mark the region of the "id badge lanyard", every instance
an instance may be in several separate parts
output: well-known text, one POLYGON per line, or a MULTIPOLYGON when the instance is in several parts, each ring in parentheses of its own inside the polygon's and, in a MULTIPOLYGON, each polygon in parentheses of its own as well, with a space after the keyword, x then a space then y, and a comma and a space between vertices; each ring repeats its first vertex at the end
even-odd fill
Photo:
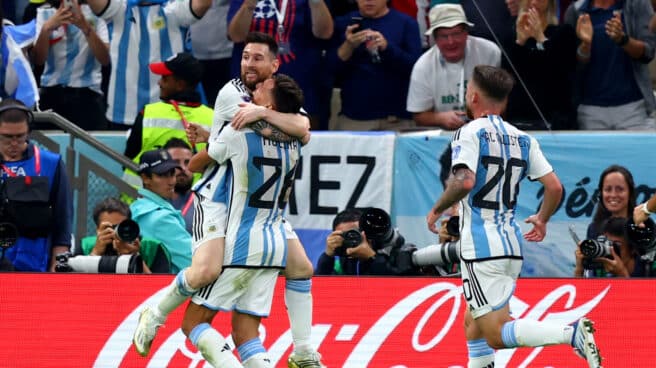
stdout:
MULTIPOLYGON (((179 106, 178 102, 174 100, 169 100, 170 103, 174 108, 179 115, 181 119, 181 121, 185 129, 185 130, 189 128, 189 124, 179 106)), ((194 154, 197 153, 197 150, 195 142, 190 142, 192 147, 192 151, 194 154)))
POLYGON ((278 38, 279 54, 288 54, 291 52, 290 47, 288 40, 284 35, 285 30, 284 27, 284 21, 287 8, 288 4, 288 0, 282 0, 280 9, 278 8, 276 0, 271 0, 270 2, 273 6, 278 24, 277 28, 278 38))

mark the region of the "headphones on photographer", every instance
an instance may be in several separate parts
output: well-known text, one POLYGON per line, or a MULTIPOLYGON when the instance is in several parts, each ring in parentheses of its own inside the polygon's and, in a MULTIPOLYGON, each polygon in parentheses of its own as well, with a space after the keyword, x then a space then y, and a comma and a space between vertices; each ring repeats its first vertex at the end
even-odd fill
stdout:
POLYGON ((33 112, 30 109, 23 105, 12 103, 14 104, 9 104, 5 106, 1 106, 0 109, 0 117, 5 111, 12 110, 18 110, 24 112, 27 116, 27 120, 28 126, 30 126, 31 128, 34 118, 33 112))

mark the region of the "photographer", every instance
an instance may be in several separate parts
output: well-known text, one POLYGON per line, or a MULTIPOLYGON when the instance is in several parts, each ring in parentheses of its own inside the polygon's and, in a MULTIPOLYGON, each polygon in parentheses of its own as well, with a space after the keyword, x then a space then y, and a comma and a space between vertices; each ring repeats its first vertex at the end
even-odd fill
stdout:
POLYGON ((128 205, 116 198, 106 198, 97 204, 93 211, 93 219, 96 226, 96 236, 89 236, 82 239, 80 248, 76 250, 76 255, 107 256, 111 257, 125 255, 140 254, 143 264, 143 273, 170 273, 170 262, 168 253, 158 240, 140 237, 138 225, 133 222, 125 222, 131 219, 131 212, 128 205), (118 232, 124 224, 133 226, 130 231, 118 232))
MULTIPOLYGON (((54 271, 56 255, 68 251, 70 247, 73 213, 71 192, 65 166, 60 155, 41 148, 29 141, 28 137, 32 114, 24 104, 17 100, 7 98, 0 102, 0 146, 2 178, 0 189, 3 204, 0 208, 0 222, 4 223, 3 229, 11 227, 13 231, 12 238, 14 244, 5 251, 5 258, 10 261, 16 271, 54 271)), ((2 230, 3 237, 2 241, 6 242, 8 234, 2 230)))
POLYGON ((411 258, 415 248, 411 245, 407 245, 402 237, 391 226, 389 215, 382 210, 374 208, 369 208, 364 213, 356 209, 347 209, 337 214, 333 222, 333 232, 326 238, 326 250, 319 258, 315 271, 315 275, 420 275, 418 268, 413 265, 411 258))
POLYGON ((651 277, 654 273, 654 222, 650 221, 640 228, 625 218, 612 217, 603 222, 601 226, 603 234, 596 239, 586 239, 579 243, 575 252, 576 262, 576 267, 574 271, 574 276, 597 277, 651 277))

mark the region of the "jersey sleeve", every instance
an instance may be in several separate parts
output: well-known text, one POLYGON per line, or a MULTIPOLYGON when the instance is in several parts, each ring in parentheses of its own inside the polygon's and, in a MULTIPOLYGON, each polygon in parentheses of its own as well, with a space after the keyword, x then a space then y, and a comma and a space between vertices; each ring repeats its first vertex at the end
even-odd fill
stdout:
POLYGON ((176 1, 172 1, 167 3, 165 8, 165 12, 167 16, 173 18, 179 26, 187 27, 194 23, 200 19, 193 13, 190 2, 192 0, 180 0, 176 1))
POLYGON ((452 160, 451 167, 454 168, 462 164, 475 173, 476 172, 480 149, 479 148, 479 139, 476 133, 476 130, 471 123, 463 126, 454 134, 451 144, 452 152, 452 160))
POLYGON ((217 135, 216 139, 212 141, 209 145, 208 153, 210 157, 216 161, 217 163, 222 164, 232 157, 232 152, 235 151, 231 149, 233 143, 237 138, 238 132, 228 125, 217 135))
POLYGON ((547 160, 540 148, 539 144, 535 138, 531 137, 530 141, 529 160, 529 165, 527 174, 530 180, 535 180, 553 171, 552 167, 547 160))

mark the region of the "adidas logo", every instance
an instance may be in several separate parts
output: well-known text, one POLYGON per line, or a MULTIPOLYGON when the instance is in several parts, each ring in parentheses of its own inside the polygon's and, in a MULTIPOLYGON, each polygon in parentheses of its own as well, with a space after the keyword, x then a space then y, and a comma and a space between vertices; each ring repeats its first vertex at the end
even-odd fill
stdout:
POLYGON ((221 352, 227 351, 231 351, 230 346, 226 343, 221 350, 221 352))

